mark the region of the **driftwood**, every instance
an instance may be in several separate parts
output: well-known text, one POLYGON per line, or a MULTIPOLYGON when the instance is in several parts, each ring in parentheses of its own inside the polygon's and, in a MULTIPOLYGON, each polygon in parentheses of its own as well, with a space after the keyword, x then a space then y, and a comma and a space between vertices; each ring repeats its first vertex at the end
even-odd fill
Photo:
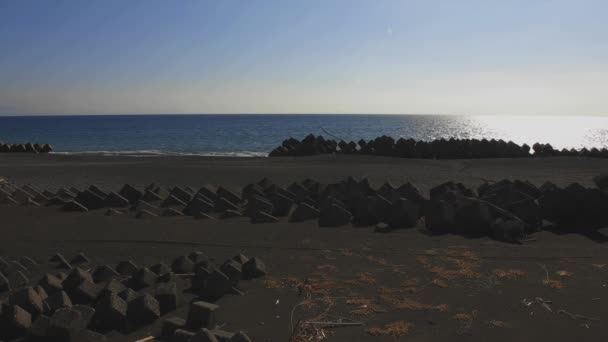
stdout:
POLYGON ((157 337, 153 336, 149 336, 135 341, 136 342, 144 342, 153 340, 157 337))
POLYGON ((323 321, 303 321, 302 324, 307 324, 324 326, 322 327, 327 328, 331 328, 346 327, 357 326, 361 326, 364 324, 360 322, 345 322, 323 321))
POLYGON ((558 314, 563 314, 568 316, 573 319, 580 319, 596 321, 600 321, 600 318, 588 317, 583 315, 573 314, 563 309, 558 311, 558 314))

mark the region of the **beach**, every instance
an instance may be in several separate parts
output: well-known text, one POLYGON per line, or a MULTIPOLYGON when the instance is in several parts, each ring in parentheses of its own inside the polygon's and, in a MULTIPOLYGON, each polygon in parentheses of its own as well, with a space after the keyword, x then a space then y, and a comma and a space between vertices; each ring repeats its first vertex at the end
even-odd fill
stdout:
POLYGON ((105 188, 117 190, 126 183, 142 187, 154 183, 168 187, 177 186, 199 187, 206 184, 224 185, 236 189, 264 178, 281 185, 286 185, 309 178, 322 182, 338 182, 349 176, 368 179, 376 187, 388 181, 398 185, 409 181, 424 190, 449 180, 465 183, 470 186, 476 186, 485 181, 498 181, 505 178, 527 180, 539 186, 547 180, 564 186, 575 181, 587 186, 594 184, 592 178, 608 168, 608 159, 567 157, 535 158, 502 158, 498 159, 442 160, 410 159, 370 156, 326 155, 302 157, 260 158, 176 156, 133 157, 121 156, 0 154, 1 175, 20 185, 31 184, 44 188, 56 189, 63 186, 86 187, 93 184, 105 188))
MULTIPOLYGON (((354 327, 324 328, 331 340, 392 341, 395 328, 412 340, 425 341, 457 340, 470 341, 505 341, 518 340, 567 341, 577 338, 595 341, 606 335, 607 295, 608 250, 606 244, 578 234, 560 234, 544 231, 532 234, 520 244, 509 244, 485 237, 473 239, 455 235, 430 236, 424 232, 422 223, 411 229, 395 230, 387 234, 374 232, 373 227, 319 227, 315 220, 289 224, 284 217, 276 223, 251 224, 247 217, 213 220, 196 220, 189 216, 136 219, 132 213, 106 216, 104 208, 83 213, 62 213, 55 207, 1 206, 0 210, 2 239, 0 249, 7 260, 27 256, 40 261, 40 267, 30 271, 32 281, 54 268, 47 258, 59 252, 68 257, 84 252, 94 265, 116 265, 119 261, 130 260, 139 265, 151 265, 162 261, 168 264, 177 256, 201 250, 219 262, 240 253, 261 258, 267 264, 267 276, 239 283, 241 295, 226 295, 215 302, 219 305, 217 320, 225 331, 245 331, 253 341, 288 341, 298 321, 318 320, 355 322, 354 327)), ((149 184, 198 188, 206 184, 222 185, 238 194, 243 186, 264 178, 283 186, 308 178, 327 183, 341 181, 347 177, 368 178, 372 186, 379 187, 387 181, 398 185, 410 181, 426 194, 430 188, 450 179, 474 187, 485 181, 497 181, 504 178, 528 180, 538 186, 548 180, 562 186, 574 182, 593 187, 592 177, 608 168, 608 160, 564 157, 466 160, 425 160, 364 156, 321 156, 290 158, 149 157, 0 154, 1 176, 20 186, 28 184, 53 191, 61 187, 85 188, 93 184, 106 191, 117 191, 126 183, 142 188, 149 184)), ((184 292, 177 308, 146 327, 126 333, 111 332, 105 337, 111 340, 130 341, 159 334, 163 320, 169 317, 186 317, 193 295, 184 292)))

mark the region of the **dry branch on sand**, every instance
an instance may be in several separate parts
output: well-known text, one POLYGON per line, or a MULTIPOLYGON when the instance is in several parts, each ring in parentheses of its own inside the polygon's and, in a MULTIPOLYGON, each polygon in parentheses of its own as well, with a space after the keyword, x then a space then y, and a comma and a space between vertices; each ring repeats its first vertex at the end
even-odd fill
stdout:
POLYGON ((565 286, 561 281, 553 279, 550 279, 549 274, 549 272, 547 268, 544 264, 539 264, 540 267, 544 269, 546 276, 546 277, 542 282, 544 285, 554 289, 563 289, 565 286))
POLYGON ((296 327, 290 337, 289 342, 319 342, 327 340, 327 335, 323 328, 314 325, 308 324, 304 324, 303 325, 301 321, 296 327))
POLYGON ((488 322, 489 326, 492 327, 502 328, 509 327, 509 324, 506 322, 498 320, 492 320, 488 322))
POLYGON ((473 316, 469 314, 463 313, 458 313, 453 316, 453 319, 458 321, 461 322, 469 324, 473 321, 473 316))
POLYGON ((321 265, 317 266, 317 270, 322 271, 335 271, 337 269, 336 266, 329 264, 323 264, 325 265, 321 265))
POLYGON ((366 334, 367 333, 372 336, 389 336, 400 337, 405 335, 409 333, 412 328, 413 330, 413 324, 402 321, 398 321, 387 324, 383 327, 373 327, 366 330, 366 334))
POLYGON ((414 299, 408 298, 403 297, 399 298, 392 295, 381 295, 381 298, 390 306, 395 309, 401 309, 414 311, 418 311, 435 310, 440 312, 444 312, 449 311, 449 307, 447 304, 433 305, 428 304, 420 302, 414 299))
POLYGON ((507 279, 511 280, 520 278, 526 276, 526 272, 516 269, 494 269, 492 272, 493 275, 500 279, 507 279))
POLYGON ((442 279, 436 278, 431 281, 431 283, 438 287, 443 288, 447 288, 449 287, 448 282, 442 279))
POLYGON ((367 272, 360 272, 356 274, 357 278, 356 279, 358 282, 370 285, 374 285, 377 283, 376 280, 371 273, 367 272))

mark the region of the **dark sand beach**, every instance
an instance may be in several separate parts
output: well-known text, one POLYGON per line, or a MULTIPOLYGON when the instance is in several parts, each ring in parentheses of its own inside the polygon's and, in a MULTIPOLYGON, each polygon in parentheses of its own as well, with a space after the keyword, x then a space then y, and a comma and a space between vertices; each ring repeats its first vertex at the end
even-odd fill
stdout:
POLYGON ((42 188, 58 188, 64 186, 86 187, 92 184, 113 189, 117 189, 126 183, 139 186, 155 183, 166 186, 188 186, 199 187, 205 184, 215 184, 238 188, 265 178, 282 185, 311 178, 321 182, 337 182, 349 176, 360 178, 367 177, 372 185, 379 186, 387 181, 398 184, 410 181, 424 190, 449 180, 462 182, 470 186, 481 184, 484 180, 495 181, 505 178, 527 180, 537 185, 549 180, 562 186, 576 181, 586 186, 593 185, 592 177, 608 169, 608 159, 568 157, 533 158, 469 159, 439 160, 409 159, 372 156, 324 155, 304 157, 258 158, 219 157, 130 157, 124 156, 0 154, 0 174, 18 185, 33 184, 42 188))
MULTIPOLYGON (((169 264, 173 258, 199 249, 220 262, 238 253, 263 258, 268 270, 267 276, 239 283, 244 296, 226 295, 218 300, 218 323, 227 331, 245 331, 253 341, 288 341, 294 324, 301 320, 327 319, 361 322, 360 326, 324 329, 330 341, 573 341, 602 341, 608 334, 608 245, 577 234, 535 233, 521 244, 510 244, 486 238, 471 239, 453 235, 429 236, 422 231, 424 225, 383 234, 374 232, 373 227, 319 227, 315 221, 288 224, 283 217, 276 223, 252 225, 246 217, 221 220, 197 220, 190 217, 158 217, 136 220, 131 213, 106 217, 104 209, 81 213, 64 213, 53 207, 1 206, 0 211, 0 254, 9 260, 27 256, 41 261, 40 267, 28 271, 34 281, 49 270, 56 271, 47 258, 59 251, 68 258, 83 251, 95 265, 113 265, 122 260, 131 260, 140 265, 150 265, 162 261, 169 264), (399 329, 405 335, 398 338, 390 334, 399 329)), ((152 182, 166 186, 190 186, 197 188, 208 183, 222 185, 239 192, 242 186, 266 177, 275 183, 285 185, 308 178, 324 182, 336 182, 348 176, 368 177, 374 187, 389 181, 398 184, 410 181, 424 190, 451 179, 474 187, 485 180, 524 179, 538 185, 548 180, 560 185, 576 182, 592 187, 592 177, 608 168, 608 160, 580 158, 547 158, 460 160, 423 160, 354 156, 325 156, 294 158, 117 157, 49 155, 0 155, 0 175, 16 185, 32 184, 41 189, 56 189, 63 186, 82 188, 94 184, 103 189, 117 191, 125 182, 141 188, 152 182)), ((107 340, 130 341, 157 334, 163 318, 177 316, 185 319, 192 296, 184 293, 177 309, 165 315, 154 324, 128 334, 110 333, 107 340)))

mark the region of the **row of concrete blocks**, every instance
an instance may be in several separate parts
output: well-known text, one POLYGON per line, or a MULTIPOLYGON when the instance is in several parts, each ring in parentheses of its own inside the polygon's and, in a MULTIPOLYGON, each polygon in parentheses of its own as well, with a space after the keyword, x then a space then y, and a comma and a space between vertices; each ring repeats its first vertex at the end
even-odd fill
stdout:
POLYGON ((396 140, 388 136, 381 136, 366 142, 363 138, 357 142, 338 141, 310 134, 301 140, 291 138, 284 140, 281 145, 269 152, 269 157, 299 156, 308 156, 322 154, 351 154, 384 156, 408 158, 440 159, 507 158, 532 157, 531 150, 535 151, 533 156, 575 156, 608 158, 608 150, 604 148, 563 149, 561 150, 555 149, 549 144, 534 143, 532 147, 526 144, 519 145, 511 141, 505 141, 501 139, 439 139, 428 141, 400 138, 396 140))
POLYGON ((42 145, 37 143, 31 144, 33 143, 17 144, 9 144, 0 142, 0 153, 47 153, 52 152, 53 149, 51 145, 47 144, 42 145))
MULTIPOLYGON (((266 272, 264 263, 258 258, 248 258, 240 253, 217 268, 202 252, 194 252, 189 255, 175 258, 170 267, 162 263, 140 268, 131 261, 120 262, 115 269, 106 265, 95 267, 91 274, 82 267, 91 267, 90 261, 81 253, 68 261, 60 253, 50 258, 60 268, 67 268, 71 270, 67 275, 62 272, 44 275, 35 287, 22 287, 11 292, 0 316, 0 338, 26 338, 59 341, 75 341, 87 337, 100 337, 99 333, 115 330, 124 332, 131 331, 152 323, 162 315, 176 309, 180 300, 179 277, 191 278, 190 289, 202 297, 216 299, 230 292, 241 294, 236 287, 240 280, 263 276, 266 272)), ((189 315, 189 322, 207 319, 195 311, 189 315)), ((190 332, 202 327, 211 328, 208 324, 189 324, 190 332)))

